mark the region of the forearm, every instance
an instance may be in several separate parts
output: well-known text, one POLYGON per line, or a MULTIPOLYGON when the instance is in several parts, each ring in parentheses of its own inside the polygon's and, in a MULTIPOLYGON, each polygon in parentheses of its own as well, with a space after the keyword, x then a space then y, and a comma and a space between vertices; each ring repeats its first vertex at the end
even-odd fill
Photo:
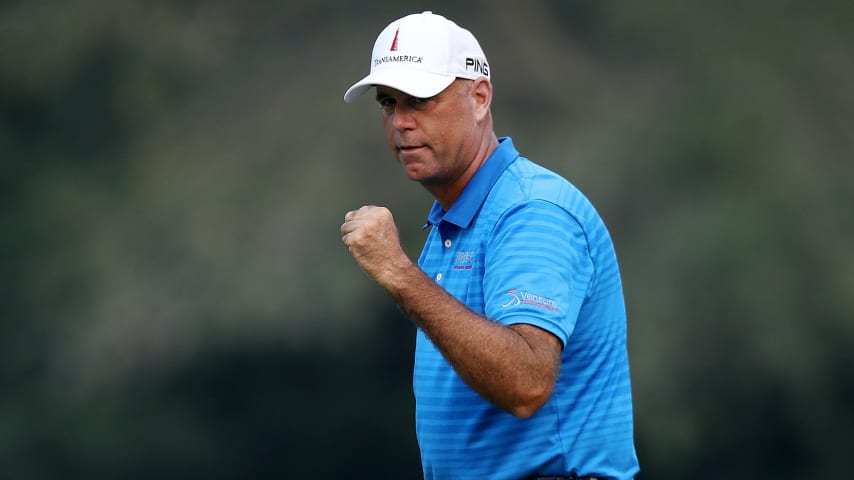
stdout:
POLYGON ((530 416, 549 398, 555 382, 558 366, 555 348, 559 353, 560 343, 553 337, 544 341, 543 337, 552 335, 528 325, 504 326, 474 312, 435 283, 411 262, 404 268, 396 269, 396 274, 385 277, 380 283, 392 296, 405 312, 436 346, 462 379, 475 391, 500 408, 520 417, 530 416))
POLYGON ((391 213, 384 207, 367 206, 346 214, 344 223, 341 228, 342 240, 364 271, 390 293, 408 315, 437 347, 463 380, 474 390, 500 408, 520 417, 531 416, 550 397, 556 378, 560 360, 561 343, 554 335, 531 325, 520 324, 507 327, 475 313, 431 280, 408 257, 400 245, 399 238, 391 213))

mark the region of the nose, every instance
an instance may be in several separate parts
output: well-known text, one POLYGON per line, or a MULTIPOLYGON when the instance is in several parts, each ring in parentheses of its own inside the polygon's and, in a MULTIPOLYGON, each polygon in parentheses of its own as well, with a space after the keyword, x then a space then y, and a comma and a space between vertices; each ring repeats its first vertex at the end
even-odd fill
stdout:
POLYGON ((415 128, 414 109, 405 102, 397 102, 394 108, 394 110, 391 116, 391 122, 394 129, 400 131, 415 128))

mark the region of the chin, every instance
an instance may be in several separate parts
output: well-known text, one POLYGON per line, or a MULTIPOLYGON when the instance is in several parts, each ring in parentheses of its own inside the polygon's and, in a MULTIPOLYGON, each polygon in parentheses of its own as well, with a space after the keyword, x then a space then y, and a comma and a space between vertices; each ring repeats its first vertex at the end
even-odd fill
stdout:
POLYGON ((410 180, 418 182, 424 185, 433 185, 441 182, 440 172, 430 168, 422 162, 414 162, 406 163, 401 160, 401 164, 405 174, 410 180))

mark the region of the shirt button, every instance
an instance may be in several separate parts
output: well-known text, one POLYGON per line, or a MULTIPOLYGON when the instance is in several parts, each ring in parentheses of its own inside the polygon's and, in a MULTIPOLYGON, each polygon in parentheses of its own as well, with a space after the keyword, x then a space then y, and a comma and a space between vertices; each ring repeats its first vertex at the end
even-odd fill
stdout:
POLYGON ((450 248, 452 244, 452 243, 450 239, 447 239, 444 241, 444 245, 446 248, 450 248))
POLYGON ((437 282, 441 280, 442 278, 442 273, 438 273, 435 278, 437 282))

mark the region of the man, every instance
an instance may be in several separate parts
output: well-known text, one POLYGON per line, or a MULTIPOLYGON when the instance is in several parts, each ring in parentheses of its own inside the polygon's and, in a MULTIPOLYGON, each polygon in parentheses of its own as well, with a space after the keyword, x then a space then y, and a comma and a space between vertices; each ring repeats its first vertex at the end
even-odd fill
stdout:
POLYGON ((639 470, 633 443, 633 421, 626 341, 626 323, 621 281, 612 242, 603 222, 587 199, 570 182, 520 156, 509 137, 497 138, 493 131, 490 107, 492 98, 491 67, 473 34, 441 16, 426 12, 395 20, 381 32, 374 45, 370 74, 352 86, 343 97, 349 103, 374 86, 388 145, 408 177, 422 184, 436 199, 427 219, 431 228, 417 266, 403 251, 392 215, 386 208, 367 206, 346 213, 341 232, 344 243, 366 274, 388 291, 417 327, 414 378, 417 435, 425 479, 630 478, 639 470))

